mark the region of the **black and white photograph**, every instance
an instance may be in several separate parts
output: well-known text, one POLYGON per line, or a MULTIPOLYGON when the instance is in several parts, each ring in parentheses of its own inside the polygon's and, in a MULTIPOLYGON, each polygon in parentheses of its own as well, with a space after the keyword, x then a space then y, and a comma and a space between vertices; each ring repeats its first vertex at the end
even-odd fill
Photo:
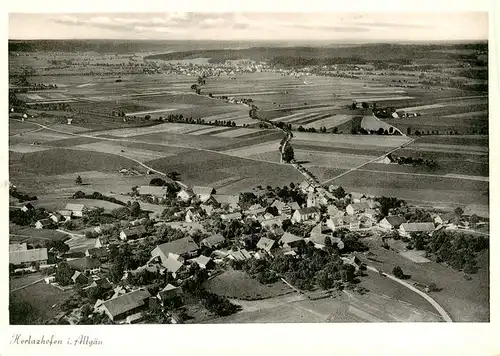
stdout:
POLYGON ((118 5, 115 12, 8 13, 8 153, 4 152, 8 175, 8 316, 10 325, 126 325, 137 324, 490 323, 490 244, 489 13, 477 11, 447 12, 288 12, 285 6, 281 12, 122 12, 118 5))

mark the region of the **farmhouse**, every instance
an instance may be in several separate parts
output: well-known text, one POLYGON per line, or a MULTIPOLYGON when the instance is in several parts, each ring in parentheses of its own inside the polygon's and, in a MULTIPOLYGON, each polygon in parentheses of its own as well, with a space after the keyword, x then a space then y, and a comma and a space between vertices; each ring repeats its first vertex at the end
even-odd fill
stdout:
POLYGON ((209 187, 193 186, 193 192, 196 196, 201 202, 205 202, 209 200, 210 199, 212 195, 216 193, 215 189, 213 187, 209 187))
POLYGON ((20 210, 24 212, 29 212, 27 211, 33 210, 35 209, 33 205, 31 203, 27 203, 23 205, 20 209, 20 210))
POLYGON ((159 300, 163 302, 164 301, 168 299, 179 295, 183 292, 182 291, 180 287, 173 286, 173 285, 169 283, 160 291, 159 291, 157 296, 159 300))
POLYGON ((227 258, 237 261, 243 261, 247 260, 251 258, 251 254, 245 249, 239 249, 241 250, 233 251, 229 251, 227 258))
POLYGON ((322 249, 326 248, 326 242, 325 242, 328 237, 333 245, 331 246, 336 245, 339 250, 341 250, 344 248, 344 244, 340 238, 331 236, 326 234, 312 234, 309 239, 310 242, 313 242, 315 248, 322 249))
POLYGON ((144 310, 148 306, 147 302, 151 295, 147 290, 139 290, 124 294, 115 298, 110 299, 106 301, 98 300, 94 306, 94 310, 100 313, 104 312, 109 317, 111 321, 116 321, 124 319, 128 316, 144 310))
POLYGON ((429 233, 435 230, 435 228, 434 223, 430 222, 424 222, 422 223, 402 223, 399 229, 399 234, 402 236, 407 237, 411 237, 411 233, 421 232, 425 232, 429 233))
POLYGON ((228 214, 221 214, 221 219, 225 221, 240 220, 242 219, 242 214, 238 212, 234 213, 228 214))
POLYGON ((141 186, 137 188, 137 190, 138 194, 142 196, 149 196, 153 197, 157 199, 162 199, 166 197, 168 193, 168 187, 164 186, 141 186))
POLYGON ((307 207, 318 207, 325 206, 329 203, 328 202, 327 198, 323 195, 315 192, 309 192, 307 198, 307 207))
POLYGON ((352 216, 343 216, 333 220, 332 221, 331 225, 338 229, 339 228, 346 228, 352 231, 358 230, 360 227, 360 222, 356 217, 352 216))
POLYGON ((200 214, 200 213, 191 208, 189 208, 186 213, 185 217, 185 221, 189 223, 193 222, 197 222, 203 219, 202 218, 200 214))
POLYGON ((146 233, 144 226, 136 226, 138 227, 134 227, 127 229, 125 229, 120 232, 120 238, 124 241, 128 240, 137 239, 143 237, 146 233))
POLYGON ((194 198, 194 194, 192 191, 182 188, 177 194, 177 198, 185 202, 186 202, 190 201, 193 196, 194 198))
POLYGON ((167 271, 171 273, 174 278, 177 278, 184 275, 187 271, 187 267, 181 261, 177 260, 174 258, 168 258, 164 260, 162 260, 162 264, 166 269, 167 271))
POLYGON ((315 207, 306 207, 295 211, 292 217, 291 221, 294 223, 299 223, 309 221, 318 221, 320 217, 319 210, 315 207))
POLYGON ((95 272, 99 271, 101 264, 101 263, 98 259, 86 257, 81 257, 83 258, 79 258, 66 261, 69 266, 70 267, 75 270, 82 272, 88 271, 95 272))
POLYGON ((279 244, 283 246, 295 247, 304 242, 304 238, 302 237, 297 236, 293 234, 285 232, 279 241, 279 244))
MULTIPOLYGON (((75 217, 83 217, 84 211, 85 213, 86 207, 82 204, 78 204, 68 203, 65 208, 64 210, 69 211, 71 211, 71 215, 75 217)), ((65 216, 62 211, 58 211, 62 214, 61 215, 65 216)))
POLYGON ((105 262, 108 260, 109 254, 109 250, 106 248, 91 248, 86 250, 85 255, 86 257, 95 258, 101 261, 101 262, 105 262))
POLYGON ((63 220, 65 219, 61 214, 57 212, 54 212, 49 214, 49 220, 50 218, 53 222, 53 223, 57 224, 63 220))
POLYGON ((51 219, 47 218, 48 219, 44 219, 38 220, 35 224, 35 228, 38 229, 48 228, 52 226, 53 225, 53 221, 51 219))
POLYGON ((111 237, 105 236, 101 236, 97 238, 94 247, 97 248, 101 248, 110 244, 118 242, 117 241, 117 239, 111 237))
POLYGON ((453 222, 455 222, 458 220, 456 215, 452 213, 447 213, 449 214, 435 214, 433 217, 435 225, 436 224, 445 224, 453 222))
POLYGON ((239 207, 239 195, 223 195, 217 194, 212 196, 215 202, 221 205, 222 206, 228 206, 232 209, 238 209, 239 207))
POLYGON ((351 199, 353 203, 360 203, 362 198, 365 196, 361 193, 355 192, 351 192, 350 195, 351 199))
POLYGON ((88 283, 89 281, 88 277, 86 276, 82 273, 76 270, 71 278, 74 284, 80 284, 84 285, 88 283))
POLYGON ((275 241, 273 240, 268 238, 263 237, 258 241, 257 245, 257 248, 266 252, 269 254, 275 243, 275 241))
POLYGON ((223 235, 219 233, 210 236, 200 241, 200 245, 202 246, 206 246, 208 248, 215 248, 224 243, 226 239, 222 236, 223 235))
POLYGON ((364 202, 359 202, 361 203, 357 203, 349 204, 346 209, 347 214, 352 216, 357 214, 362 213, 366 210, 369 209, 369 205, 368 204, 364 202))
POLYGON ((58 212, 64 219, 66 221, 70 220, 73 216, 73 214, 71 210, 64 209, 62 210, 58 210, 58 212))
POLYGON ((196 263, 202 269, 210 269, 214 268, 215 264, 213 260, 211 258, 206 256, 201 255, 197 257, 187 261, 190 263, 196 263))
POLYGON ((46 264, 48 259, 48 253, 46 248, 39 248, 41 249, 19 250, 13 251, 9 251, 9 263, 16 265, 25 266, 29 266, 31 263, 36 262, 42 264, 46 264))
POLYGON ((396 215, 391 215, 393 216, 388 216, 383 219, 379 222, 379 226, 384 229, 388 230, 395 229, 399 229, 400 225, 406 222, 406 220, 404 217, 396 215))
POLYGON ((180 239, 159 245, 151 252, 152 259, 153 258, 159 257, 164 265, 167 259, 170 258, 183 261, 185 259, 193 257, 197 255, 199 248, 197 244, 193 241, 191 237, 186 237, 180 239))
POLYGON ((18 244, 9 244, 9 251, 22 251, 27 250, 27 243, 22 243, 18 244))
POLYGON ((94 278, 91 284, 84 289, 88 289, 95 288, 99 287, 105 290, 109 290, 112 289, 112 285, 108 279, 107 278, 103 278, 97 277, 94 276, 94 278))
POLYGON ((327 213, 330 217, 331 218, 336 218, 344 215, 344 212, 340 210, 334 205, 329 205, 327 208, 327 213))

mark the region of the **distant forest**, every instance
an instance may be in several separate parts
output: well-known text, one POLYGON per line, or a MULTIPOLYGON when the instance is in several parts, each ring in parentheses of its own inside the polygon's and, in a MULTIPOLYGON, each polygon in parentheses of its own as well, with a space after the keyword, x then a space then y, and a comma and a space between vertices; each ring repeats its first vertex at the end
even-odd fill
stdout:
POLYGON ((238 50, 200 50, 177 52, 146 56, 146 59, 157 60, 175 60, 201 58, 210 58, 211 63, 219 63, 229 60, 248 59, 260 62, 267 62, 272 65, 287 67, 317 65, 346 64, 360 64, 377 62, 387 62, 401 64, 410 64, 415 60, 449 60, 470 61, 477 65, 477 56, 473 53, 469 55, 450 52, 456 50, 487 51, 488 47, 487 43, 472 43, 468 44, 413 44, 409 45, 395 44, 370 44, 346 46, 318 47, 255 47, 238 50))

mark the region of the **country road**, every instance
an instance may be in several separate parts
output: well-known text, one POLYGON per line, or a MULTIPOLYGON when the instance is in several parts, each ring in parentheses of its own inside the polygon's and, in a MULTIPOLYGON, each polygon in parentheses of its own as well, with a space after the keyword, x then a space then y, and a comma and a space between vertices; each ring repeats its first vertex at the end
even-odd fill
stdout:
MULTIPOLYGON (((447 312, 432 298, 427 294, 421 291, 415 287, 408 283, 391 275, 382 272, 382 275, 402 285, 423 297, 425 299, 434 307, 446 322, 453 322, 453 321, 447 312)), ((367 269, 376 273, 380 273, 381 272, 372 266, 367 266, 367 269)))

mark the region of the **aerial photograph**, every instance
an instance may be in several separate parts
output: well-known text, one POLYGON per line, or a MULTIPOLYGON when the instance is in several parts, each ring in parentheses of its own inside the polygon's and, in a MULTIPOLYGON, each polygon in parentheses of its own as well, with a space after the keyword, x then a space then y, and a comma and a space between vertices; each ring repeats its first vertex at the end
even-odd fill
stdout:
POLYGON ((315 13, 200 12, 128 13, 10 13, 8 26, 9 324, 20 325, 226 324, 257 323, 490 322, 488 60, 488 12, 315 13))

